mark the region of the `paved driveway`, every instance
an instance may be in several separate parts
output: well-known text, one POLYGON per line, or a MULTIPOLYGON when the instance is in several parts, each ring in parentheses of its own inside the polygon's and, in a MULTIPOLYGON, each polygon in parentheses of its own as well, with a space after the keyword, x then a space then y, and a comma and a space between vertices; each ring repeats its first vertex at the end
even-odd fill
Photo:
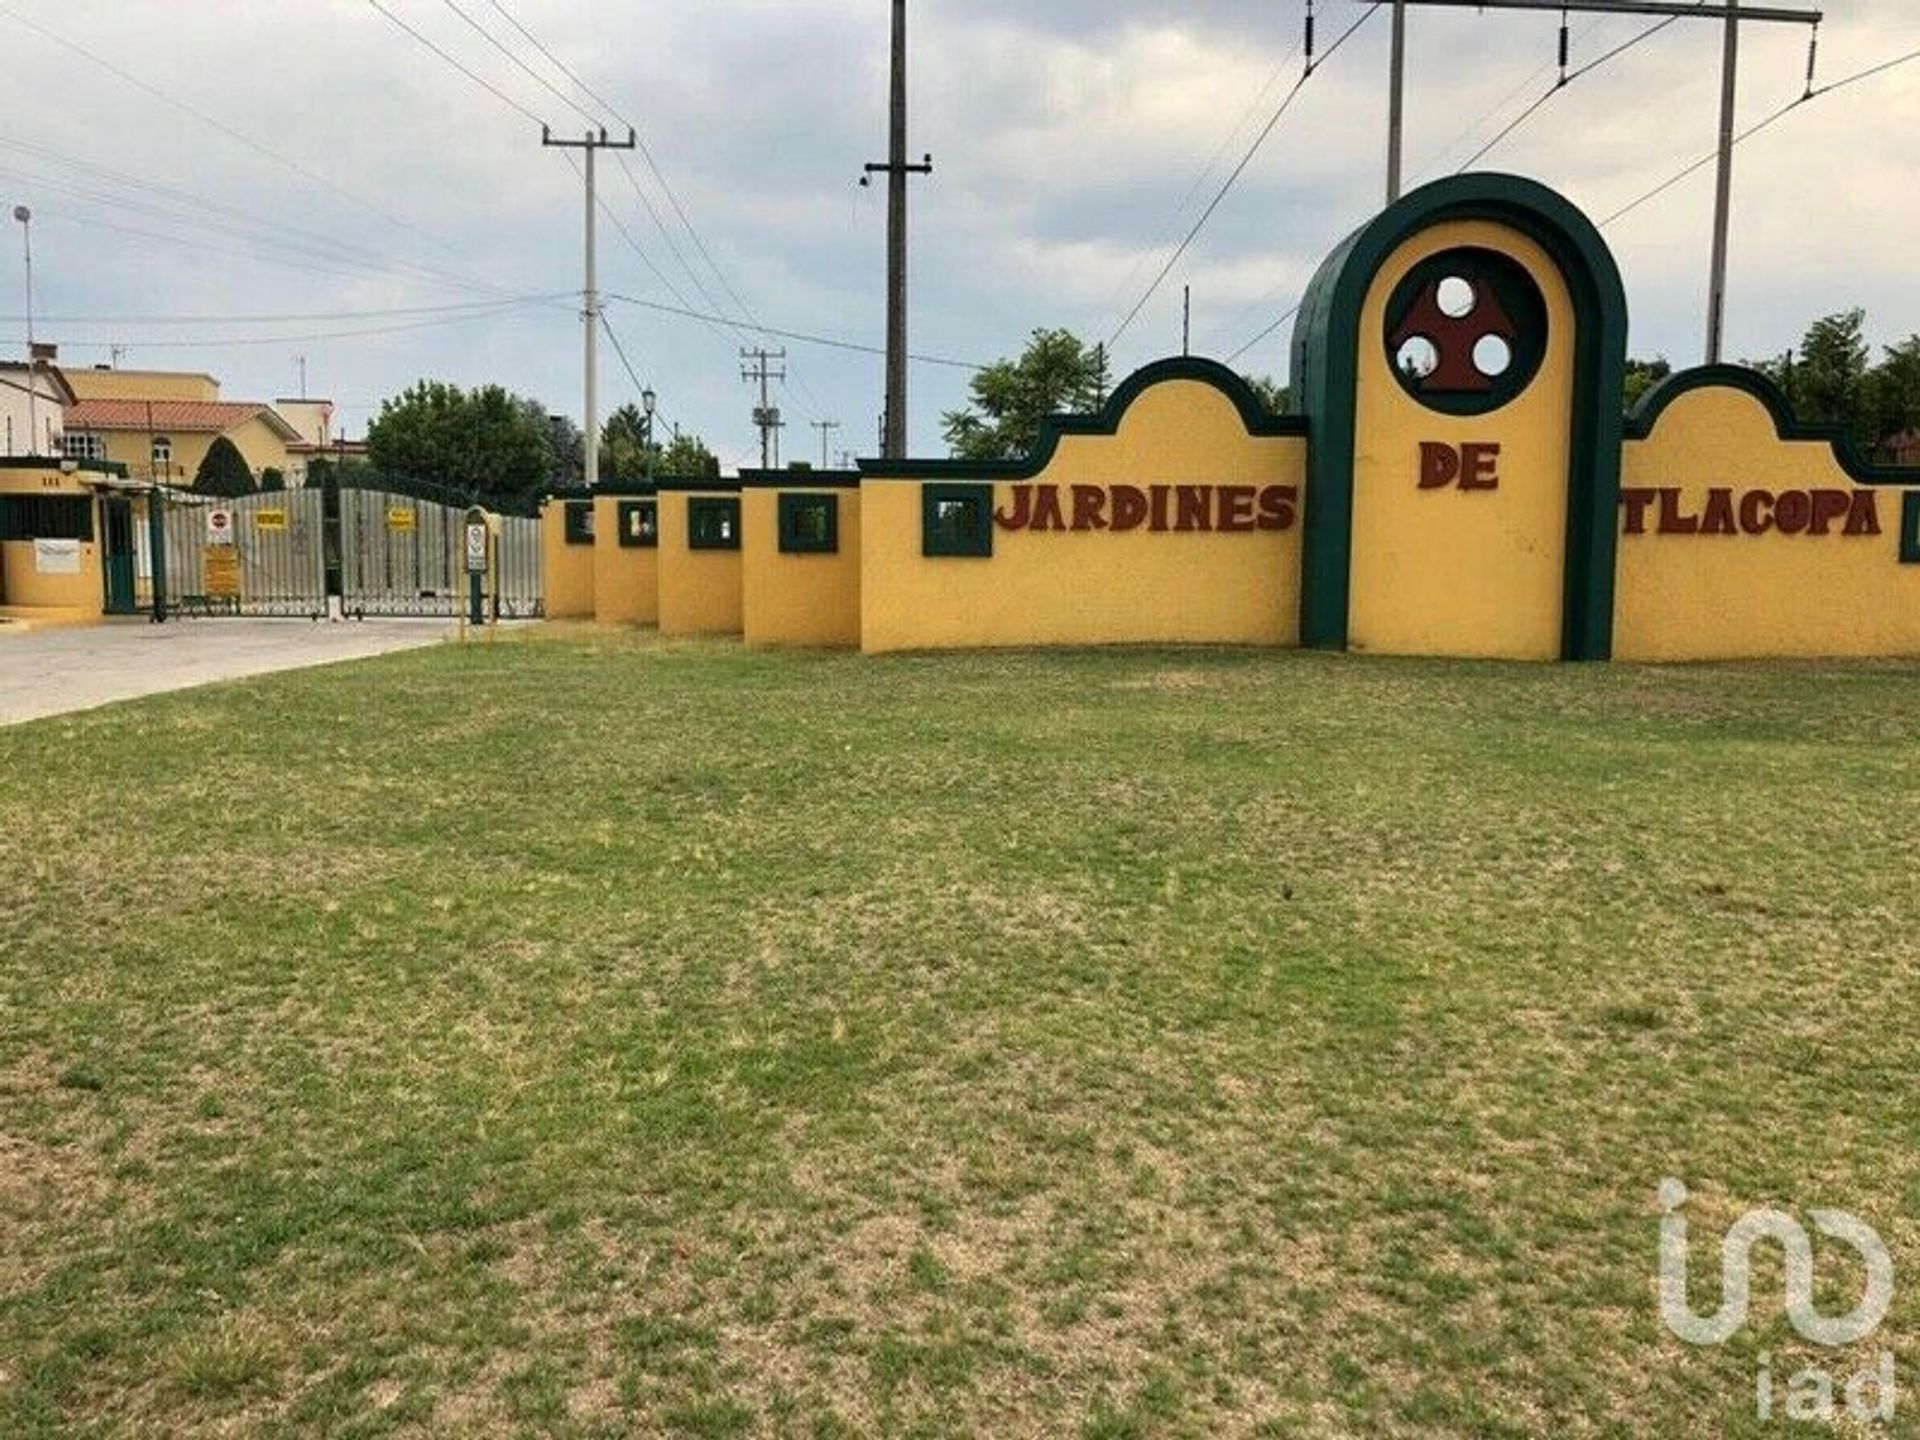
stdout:
POLYGON ((211 682, 376 655, 433 644, 456 633, 455 623, 442 620, 370 620, 362 622, 316 623, 306 620, 199 619, 154 625, 144 620, 46 628, 0 625, 0 724, 8 724, 211 682))

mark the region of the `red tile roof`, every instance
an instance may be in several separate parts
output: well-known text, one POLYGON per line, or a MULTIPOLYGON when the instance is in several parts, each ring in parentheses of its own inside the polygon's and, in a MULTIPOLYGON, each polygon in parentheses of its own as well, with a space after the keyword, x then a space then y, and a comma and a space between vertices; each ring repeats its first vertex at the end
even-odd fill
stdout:
POLYGON ((133 431, 163 433, 225 433, 258 416, 288 439, 297 438, 298 433, 268 405, 256 403, 121 399, 89 399, 65 407, 64 417, 66 429, 84 431, 133 431))

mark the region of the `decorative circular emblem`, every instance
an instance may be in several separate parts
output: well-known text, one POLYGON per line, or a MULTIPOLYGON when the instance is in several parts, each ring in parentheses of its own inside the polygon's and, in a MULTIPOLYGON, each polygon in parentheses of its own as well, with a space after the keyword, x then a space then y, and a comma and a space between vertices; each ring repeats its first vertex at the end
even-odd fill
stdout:
POLYGON ((1478 415, 1497 409, 1518 396, 1536 375, 1544 355, 1547 336, 1547 309, 1539 288, 1525 268, 1505 254, 1483 248, 1461 247, 1437 254, 1417 264, 1392 291, 1386 310, 1385 344, 1389 363, 1404 389, 1426 407, 1449 414, 1478 415))

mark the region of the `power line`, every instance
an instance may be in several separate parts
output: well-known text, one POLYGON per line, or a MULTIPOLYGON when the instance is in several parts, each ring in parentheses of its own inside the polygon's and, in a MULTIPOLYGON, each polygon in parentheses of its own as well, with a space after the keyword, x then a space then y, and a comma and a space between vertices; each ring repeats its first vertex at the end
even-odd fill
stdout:
MULTIPOLYGON (((544 295, 532 294, 491 301, 464 302, 456 304, 315 313, 235 315, 70 315, 36 316, 37 320, 49 323, 87 325, 173 325, 271 323, 313 323, 435 315, 463 311, 482 311, 569 299, 574 292, 558 292, 544 295)), ((11 322, 24 318, 19 316, 0 316, 0 322, 11 322)))
POLYGON ((600 118, 588 112, 531 67, 482 25, 455 0, 442 0, 442 3, 516 67, 592 126, 598 127, 602 122, 600 118))
MULTIPOLYGON (((641 130, 629 116, 602 95, 544 44, 501 0, 487 0, 493 10, 502 16, 551 66, 634 135, 640 155, 701 258, 752 329, 765 330, 759 326, 754 311, 722 270, 663 170, 641 130)), ((620 166, 647 207, 658 228, 707 304, 714 310, 720 310, 670 236, 624 160, 620 166)), ((792 378, 811 399, 812 394, 803 377, 796 372, 792 378)))
POLYGON ((38 161, 74 169, 155 198, 153 203, 85 190, 66 180, 21 171, 7 172, 28 184, 62 189, 99 203, 149 214, 175 222, 190 221, 204 229, 209 210, 226 216, 228 237, 268 244, 317 259, 342 262, 366 271, 385 271, 418 282, 421 277, 465 289, 501 291, 502 287, 392 256, 376 250, 256 215, 247 209, 178 187, 128 174, 48 147, 0 136, 0 147, 38 161), (236 233, 233 225, 264 233, 253 235, 236 233))
MULTIPOLYGON (((1737 134, 1732 143, 1736 146, 1778 122, 1813 100, 1886 72, 1920 58, 1919 48, 1821 86, 1812 88, 1737 134)), ((1598 222, 1600 228, 1605 228, 1671 188, 1716 159, 1717 150, 1693 162, 1598 222)))
POLYGON ((1103 313, 1117 310, 1147 262, 1147 257, 1169 238, 1178 222, 1208 179, 1212 177, 1231 144, 1245 129, 1284 72, 1299 55, 1301 44, 1297 43, 1274 68, 1261 88, 1247 105, 1233 127, 1222 135, 1211 155, 1176 206, 1156 232, 1146 249, 1140 252, 1103 313))
POLYGON ((0 3, 0 14, 49 41, 85 59, 144 92, 216 130, 234 142, 400 227, 438 243, 432 235, 371 201, 350 191, 294 160, 270 148, 249 135, 155 86, 81 45, 27 18, 9 5, 0 3))
MULTIPOLYGON (((506 302, 492 311, 438 317, 395 325, 306 334, 238 337, 214 339, 175 339, 132 342, 116 342, 120 348, 149 350, 160 349, 219 349, 321 342, 331 340, 389 335, 475 321, 507 318, 510 313, 543 303, 539 301, 506 302)), ((75 341, 75 346, 100 345, 105 342, 75 341)))
POLYGON ((546 124, 540 116, 470 68, 416 28, 390 10, 379 0, 366 0, 372 8, 473 83, 489 93, 535 125, 546 124))
MULTIPOLYGON (((1107 341, 1108 350, 1113 348, 1189 248, 1258 153, 1314 73, 1314 67, 1311 62, 1284 97, 1274 112, 1180 244, 1107 341)), ((1351 23, 1328 48, 1320 63, 1332 57, 1378 10, 1377 3, 1351 23)))
MULTIPOLYGON (((759 335, 864 354, 885 356, 885 347, 759 324, 738 327, 759 335)), ((610 293, 603 297, 610 301, 631 304, 660 313, 709 322, 724 322, 725 318, 634 296, 610 293)), ((910 352, 908 358, 918 363, 975 371, 989 368, 987 364, 948 357, 910 352)))
POLYGON ((1670 16, 1649 26, 1582 66, 1561 76, 1553 87, 1542 94, 1457 168, 1455 174, 1470 168, 1503 142, 1547 103, 1569 85, 1674 24, 1682 17, 1670 16))

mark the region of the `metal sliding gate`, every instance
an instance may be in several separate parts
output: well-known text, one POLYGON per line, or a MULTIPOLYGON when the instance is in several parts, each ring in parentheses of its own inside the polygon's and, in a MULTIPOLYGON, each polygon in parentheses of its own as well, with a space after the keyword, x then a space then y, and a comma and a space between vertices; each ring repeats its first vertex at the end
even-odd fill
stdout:
MULTIPOLYGON (((161 506, 167 609, 181 616, 326 616, 334 599, 347 618, 382 616, 454 617, 466 605, 465 508, 391 491, 317 486, 220 500, 176 490, 142 498, 134 513, 134 595, 137 606, 152 607, 154 563, 147 507, 161 506)), ((487 601, 488 612, 512 620, 544 615, 540 521, 529 517, 501 516, 487 601)))
MULTIPOLYGON (((466 604, 467 580, 464 543, 466 509, 388 492, 343 488, 339 492, 339 591, 343 609, 350 615, 456 616, 466 604)), ((534 618, 543 613, 539 522, 529 518, 501 517, 493 590, 488 599, 501 618, 534 618)))
MULTIPOLYGON (((168 491, 162 498, 165 588, 169 612, 183 615, 322 616, 328 607, 324 553, 324 496, 318 489, 266 492, 224 501, 188 493, 168 491)), ((136 601, 152 605, 152 565, 150 530, 144 523, 137 525, 136 601)))

